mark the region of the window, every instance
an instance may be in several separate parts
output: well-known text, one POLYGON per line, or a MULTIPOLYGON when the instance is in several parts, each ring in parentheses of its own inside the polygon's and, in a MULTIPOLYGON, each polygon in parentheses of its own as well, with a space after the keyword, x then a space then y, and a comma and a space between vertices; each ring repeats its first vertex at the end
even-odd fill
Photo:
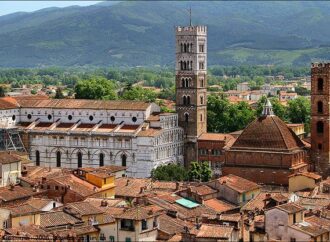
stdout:
POLYGON ((147 224, 147 220, 142 220, 141 223, 141 229, 143 230, 147 230, 148 229, 147 224))
POLYGON ((183 105, 186 105, 187 103, 187 97, 185 96, 183 96, 183 105))
POLYGON ((131 242, 131 238, 127 237, 125 238, 125 242, 131 242))
POLYGON ((134 231, 134 225, 133 220, 129 219, 122 219, 120 223, 121 225, 121 229, 124 230, 134 231))
POLYGON ((94 118, 91 114, 89 117, 90 122, 91 120, 92 122, 94 118))
POLYGON ((82 154, 83 153, 79 152, 77 153, 78 167, 79 168, 83 167, 82 166, 82 154))
POLYGON ((100 153, 99 158, 99 165, 100 167, 104 166, 104 154, 102 153, 100 153))
POLYGON ((242 195, 242 201, 245 202, 246 200, 246 194, 244 192, 242 195))
POLYGON ((109 241, 111 242, 115 242, 115 237, 113 236, 109 236, 109 241))
POLYGON ((200 79, 200 87, 204 87, 204 79, 200 79))
POLYGON ((36 166, 40 166, 40 153, 37 149, 35 152, 36 160, 36 166))
POLYGON ((318 149, 321 150, 322 150, 322 144, 320 142, 318 145, 318 149))
POLYGON ((187 96, 187 105, 190 105, 190 96, 187 96))
POLYGON ((293 222, 295 225, 296 221, 296 214, 293 214, 293 222))
POLYGON ((317 107, 318 113, 323 113, 323 105, 322 101, 318 101, 317 103, 317 107))
POLYGON ((72 118, 72 115, 68 115, 68 119, 71 120, 72 120, 73 116, 72 118))
POLYGON ((16 117, 14 114, 12 117, 13 122, 14 120, 15 122, 16 117))
POLYGON ((136 117, 132 117, 132 121, 135 123, 137 120, 137 118, 136 117))
POLYGON ((61 153, 62 152, 58 151, 56 153, 56 165, 57 167, 61 167, 61 153))
POLYGON ((200 114, 200 121, 203 121, 203 116, 204 115, 200 114))
POLYGON ((203 53, 204 51, 204 45, 202 44, 200 45, 199 46, 199 52, 203 53))
POLYGON ((322 78, 318 78, 317 85, 317 90, 319 91, 323 91, 323 88, 324 82, 322 78))
POLYGON ((127 158, 126 154, 122 154, 121 158, 122 162, 121 161, 122 165, 123 166, 125 167, 126 166, 127 158))
POLYGON ((30 115, 29 113, 27 116, 28 119, 31 119, 32 117, 31 113, 30 115))
POLYGON ((189 118, 189 114, 187 113, 185 113, 185 122, 188 123, 189 118))
POLYGON ((290 242, 296 242, 296 238, 290 238, 290 242))
POLYGON ((323 134, 324 129, 324 125, 322 121, 318 121, 317 124, 317 133, 321 134, 322 132, 323 134))
POLYGON ((115 121, 115 117, 113 116, 111 116, 110 119, 113 123, 115 121))
POLYGON ((49 114, 48 116, 48 120, 51 120, 52 117, 53 116, 49 114))
POLYGON ((203 96, 200 96, 200 104, 203 104, 204 103, 204 99, 203 96))
POLYGON ((202 70, 204 69, 204 62, 199 62, 199 69, 202 70))

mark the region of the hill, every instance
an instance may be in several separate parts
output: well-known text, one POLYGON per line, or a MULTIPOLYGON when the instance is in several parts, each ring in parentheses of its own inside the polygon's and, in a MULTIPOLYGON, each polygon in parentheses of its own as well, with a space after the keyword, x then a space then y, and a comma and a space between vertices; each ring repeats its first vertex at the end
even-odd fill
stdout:
POLYGON ((208 25, 209 47, 209 65, 269 64, 290 65, 308 65, 313 58, 320 59, 330 59, 330 32, 326 30, 330 24, 330 2, 216 2, 141 2, 106 2, 91 6, 85 7, 74 6, 65 8, 49 8, 30 13, 16 13, 0 17, 0 67, 73 66, 93 65, 98 66, 148 66, 159 65, 174 66, 174 25, 187 25, 189 21, 186 9, 191 6, 193 10, 193 23, 204 24, 208 25))

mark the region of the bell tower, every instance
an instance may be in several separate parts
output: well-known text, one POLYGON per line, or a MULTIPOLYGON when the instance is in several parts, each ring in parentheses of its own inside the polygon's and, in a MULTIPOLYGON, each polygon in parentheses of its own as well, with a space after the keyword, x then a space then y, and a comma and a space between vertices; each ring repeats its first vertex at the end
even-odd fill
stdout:
POLYGON ((327 177, 330 173, 330 168, 329 164, 330 158, 330 129, 329 124, 330 112, 329 108, 330 102, 330 63, 312 63, 311 70, 311 142, 312 160, 314 167, 315 171, 319 172, 323 177, 327 177))
POLYGON ((191 25, 186 27, 176 27, 176 110, 178 114, 179 124, 184 129, 185 143, 185 165, 188 166, 191 161, 197 161, 197 140, 199 136, 207 131, 207 26, 193 26, 191 25))

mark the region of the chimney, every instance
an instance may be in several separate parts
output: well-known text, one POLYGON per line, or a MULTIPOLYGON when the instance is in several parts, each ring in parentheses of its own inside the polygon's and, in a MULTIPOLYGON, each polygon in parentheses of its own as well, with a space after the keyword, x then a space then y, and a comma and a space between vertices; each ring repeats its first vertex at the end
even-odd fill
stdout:
POLYGON ((128 180, 127 178, 126 185, 127 186, 128 186, 130 182, 129 178, 128 180))
POLYGON ((180 183, 178 182, 176 182, 176 188, 175 189, 176 191, 179 190, 180 186, 180 183))
POLYGON ((42 181, 41 181, 43 185, 45 183, 47 179, 45 178, 47 177, 42 177, 42 181))
POLYGON ((15 186, 13 185, 15 184, 10 184, 9 190, 12 191, 13 191, 15 186))
POLYGON ((108 202, 106 200, 102 200, 101 203, 101 207, 107 207, 108 206, 108 202))

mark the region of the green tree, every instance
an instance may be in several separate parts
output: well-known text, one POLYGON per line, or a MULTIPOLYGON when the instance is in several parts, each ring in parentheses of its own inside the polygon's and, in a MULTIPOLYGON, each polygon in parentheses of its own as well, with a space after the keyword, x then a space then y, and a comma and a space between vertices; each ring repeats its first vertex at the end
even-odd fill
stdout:
POLYGON ((101 99, 112 100, 117 99, 116 88, 115 84, 113 82, 102 77, 94 77, 92 78, 87 80, 79 81, 75 87, 75 94, 76 92, 75 98, 80 99, 101 99))
POLYGON ((167 181, 184 181, 188 180, 188 174, 185 168, 180 165, 176 164, 170 164, 166 165, 161 165, 151 171, 151 176, 154 180, 167 181))
POLYGON ((125 90, 121 98, 125 100, 131 100, 142 101, 153 102, 155 101, 157 96, 155 92, 152 90, 143 88, 140 86, 136 86, 138 87, 132 87, 131 89, 125 90))
POLYGON ((64 97, 63 92, 61 88, 57 88, 56 90, 55 99, 63 99, 64 97))
POLYGON ((5 88, 2 86, 0 86, 0 97, 5 97, 5 88))
POLYGON ((199 181, 206 182, 210 180, 211 178, 211 173, 212 173, 210 168, 208 162, 204 162, 200 163, 201 162, 193 162, 190 164, 189 173, 188 171, 189 180, 192 181, 199 181))
POLYGON ((288 118, 291 123, 304 123, 305 127, 305 131, 307 134, 310 130, 310 117, 311 107, 310 100, 304 97, 299 97, 297 98, 289 101, 288 104, 288 118))

